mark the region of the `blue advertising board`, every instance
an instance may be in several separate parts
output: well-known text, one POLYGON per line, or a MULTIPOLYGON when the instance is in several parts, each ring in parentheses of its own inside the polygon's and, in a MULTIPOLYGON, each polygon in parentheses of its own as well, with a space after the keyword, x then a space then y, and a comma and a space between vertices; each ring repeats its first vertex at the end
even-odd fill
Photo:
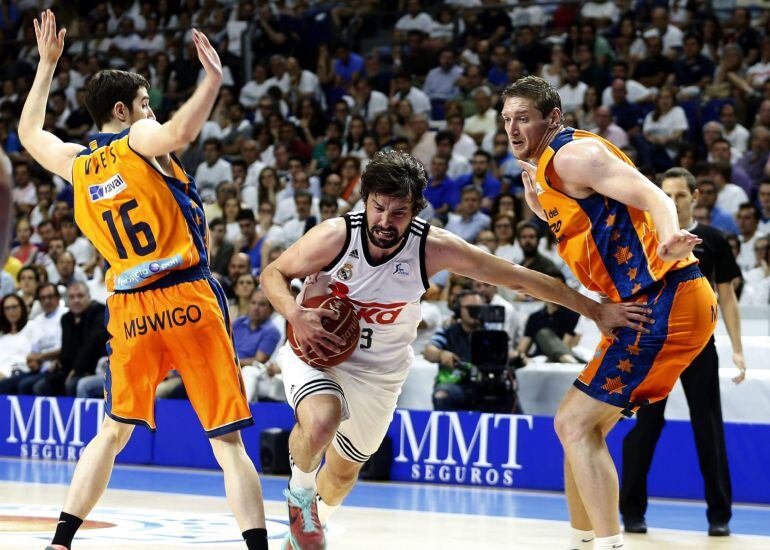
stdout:
MULTIPOLYGON (((485 413, 397 410, 387 433, 393 443, 392 479, 396 481, 471 485, 489 487, 549 490, 563 490, 562 451, 550 417, 485 413)), ((104 419, 104 401, 78 399, 2 395, 0 399, 0 455, 36 459, 75 461, 104 419)), ((137 464, 209 468, 217 467, 210 445, 189 402, 181 400, 159 400, 156 405, 157 433, 137 426, 125 450, 118 456, 118 462, 137 464)), ((649 495, 654 496, 703 499, 703 488, 690 423, 681 421, 668 421, 659 442, 649 477, 649 495)), ((733 484, 733 497, 737 502, 770 502, 770 424, 725 424, 726 439, 733 484)), ((293 411, 285 404, 259 403, 250 405, 256 426, 241 431, 247 451, 260 470, 260 434, 269 428, 290 429, 294 423, 293 411)), ((620 466, 622 439, 634 423, 623 419, 608 437, 608 445, 616 464, 620 466)))

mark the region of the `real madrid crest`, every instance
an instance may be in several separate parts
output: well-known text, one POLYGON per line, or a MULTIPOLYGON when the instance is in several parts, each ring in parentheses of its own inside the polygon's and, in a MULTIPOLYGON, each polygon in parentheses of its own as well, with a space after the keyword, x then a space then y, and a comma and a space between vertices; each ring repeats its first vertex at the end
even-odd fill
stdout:
POLYGON ((352 269, 353 265, 347 262, 344 266, 337 271, 337 277, 343 281, 347 281, 351 279, 353 274, 352 269))

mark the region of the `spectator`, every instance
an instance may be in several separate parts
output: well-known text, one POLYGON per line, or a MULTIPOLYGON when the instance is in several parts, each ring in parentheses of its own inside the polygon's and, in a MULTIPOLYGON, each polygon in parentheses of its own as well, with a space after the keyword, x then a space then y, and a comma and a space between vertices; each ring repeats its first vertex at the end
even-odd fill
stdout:
POLYGON ((56 262, 56 269, 55 278, 49 278, 50 282, 55 282, 60 288, 60 293, 68 287, 71 283, 78 282, 87 283, 87 279, 83 272, 75 269, 77 267, 74 255, 70 252, 65 250, 57 255, 56 262))
POLYGON ((746 73, 746 78, 749 84, 756 90, 761 90, 764 84, 770 76, 770 36, 766 36, 762 38, 761 49, 761 57, 757 62, 749 67, 746 73))
POLYGON ((106 354, 106 346, 108 335, 105 325, 105 306, 91 300, 87 284, 80 282, 75 282, 67 287, 67 300, 70 310, 61 317, 61 349, 56 363, 35 383, 33 391, 37 395, 60 395, 75 396, 79 379, 94 375, 98 360, 106 354))
POLYGON ((27 265, 21 268, 17 274, 18 290, 16 294, 24 301, 26 308, 29 321, 35 318, 42 312, 40 303, 36 300, 37 294, 37 288, 41 281, 40 271, 34 266, 27 265))
POLYGON ((471 399, 469 383, 469 370, 467 365, 471 360, 471 332, 481 329, 481 322, 469 312, 469 307, 484 305, 484 298, 476 292, 466 291, 459 293, 455 298, 454 322, 438 330, 424 349, 423 354, 426 360, 440 364, 433 392, 433 404, 435 410, 461 410, 469 408, 471 399))
POLYGON ((436 132, 429 130, 429 118, 425 114, 415 113, 410 116, 410 127, 413 137, 411 154, 425 166, 428 166, 433 156, 436 152, 436 147, 435 138, 436 132))
POLYGON ((455 63, 454 51, 450 48, 443 48, 439 53, 439 65, 428 72, 425 82, 423 86, 423 90, 431 100, 437 100, 442 102, 456 97, 459 93, 457 82, 463 73, 463 69, 455 63))
MULTIPOLYGON (((563 84, 565 74, 567 59, 564 48, 561 44, 554 44, 551 46, 550 59, 550 63, 543 64, 538 74, 542 78, 558 90, 563 84)), ((512 82, 512 80, 507 81, 512 82)))
POLYGON ((757 258, 757 266, 749 271, 745 276, 745 282, 742 293, 740 297, 740 304, 744 305, 767 306, 770 302, 770 246, 768 246, 768 237, 755 241, 755 251, 757 258), (764 240, 764 246, 761 245, 764 240))
POLYGON ((28 319, 27 308, 22 298, 14 294, 10 294, 0 298, 0 380, 28 371, 27 356, 31 350, 29 338, 25 329, 28 319))
POLYGON ((492 107, 490 90, 485 86, 481 86, 473 91, 473 97, 476 108, 476 113, 465 119, 465 131, 476 143, 480 145, 485 135, 497 130, 497 121, 499 114, 492 107))
MULTIPOLYGON (((293 190, 292 194, 281 199, 278 203, 275 215, 275 223, 283 226, 288 221, 295 217, 297 213, 296 207, 294 199, 299 191, 306 191, 309 193, 310 184, 307 172, 301 171, 295 174, 291 186, 293 190)), ((312 203, 312 211, 314 215, 318 215, 318 198, 312 197, 311 193, 312 203)), ((335 149, 333 155, 335 159, 335 163, 338 162, 336 148, 340 147, 336 140, 332 145, 335 149)))
POLYGON ((490 57, 491 67, 488 72, 486 80, 498 91, 508 82, 508 65, 511 60, 511 52, 505 44, 499 43, 494 46, 490 57))
POLYGON ((635 136, 641 129, 642 123, 642 115, 639 106, 633 103, 629 102, 627 95, 626 82, 621 79, 614 79, 610 85, 612 101, 611 110, 616 123, 631 136, 635 136))
POLYGON ((582 106, 588 85, 580 80, 580 71, 577 63, 571 62, 566 64, 565 78, 565 82, 558 90, 559 95, 562 103, 562 110, 564 113, 575 112, 582 106))
POLYGON ((228 262, 227 274, 221 278, 220 282, 227 297, 230 301, 235 298, 234 287, 234 283, 238 276, 243 273, 251 273, 251 263, 249 255, 242 252, 235 252, 228 262))
POLYGON ((313 208, 318 213, 318 203, 313 204, 314 199, 316 201, 308 191, 302 190, 297 190, 294 195, 293 200, 295 204, 296 215, 286 222, 283 226, 283 245, 288 248, 315 225, 317 224, 320 216, 312 213, 313 208))
POLYGON ((516 241, 514 229, 515 218, 513 214, 508 212, 501 212, 492 217, 492 229, 497 239, 497 247, 494 254, 510 262, 517 262, 516 257, 520 260, 523 256, 520 247, 516 241))
POLYGON ((96 250, 87 238, 83 237, 76 225, 73 217, 69 216, 60 219, 60 231, 67 251, 73 254, 77 264, 87 273, 92 273, 97 261, 97 257, 96 250))
POLYGON ((724 137, 737 152, 742 156, 748 149, 748 145, 750 134, 747 128, 746 128, 737 121, 736 109, 734 105, 730 103, 725 103, 720 110, 720 121, 722 125, 724 137))
POLYGON ((320 200, 319 204, 320 208, 320 222, 326 221, 341 215, 339 211, 339 205, 337 201, 334 197, 327 195, 323 195, 320 200))
MULTIPOLYGON (((717 205, 717 198, 718 194, 717 187, 713 180, 705 178, 698 178, 697 185, 697 207, 702 207, 706 209, 709 215, 709 222, 698 220, 698 221, 707 225, 711 225, 727 234, 736 234, 739 232, 738 227, 733 217, 726 211, 717 205)), ((693 212, 696 217, 699 212, 693 212)))
POLYGON ((709 151, 709 157, 712 162, 722 162, 729 163, 731 167, 730 179, 747 193, 753 195, 754 191, 754 185, 751 179, 739 165, 732 163, 732 153, 733 149, 727 139, 719 138, 713 141, 709 151))
POLYGON ((52 214, 53 207, 54 191, 54 187, 52 182, 47 180, 43 180, 38 182, 36 189, 37 203, 29 214, 29 222, 33 228, 38 226, 42 222, 50 219, 52 214))
POLYGON ((323 192, 328 195, 338 199, 338 208, 348 210, 351 204, 355 204, 360 199, 361 163, 357 157, 351 156, 343 158, 341 162, 340 174, 329 174, 324 182, 323 192))
MULTIPOLYGON (((575 330, 580 318, 579 314, 560 305, 548 302, 540 309, 531 313, 526 323, 523 336, 518 345, 517 351, 526 362, 529 357, 545 355, 549 362, 558 363, 577 363, 578 361, 571 350, 579 342, 579 336, 575 330)), ((548 274, 564 281, 564 277, 557 271, 548 274)))
POLYGON ((628 136, 625 131, 613 122, 611 109, 605 106, 601 106, 597 108, 594 120, 597 126, 589 131, 598 135, 609 141, 621 150, 629 145, 628 136))
POLYGON ((690 127, 683 109, 677 105, 673 91, 668 88, 663 88, 660 92, 655 102, 655 109, 646 116, 642 127, 645 140, 650 144, 650 150, 646 153, 645 158, 640 158, 643 164, 652 165, 656 170, 667 169, 673 164, 673 160, 677 154, 677 145, 681 141, 690 127))
POLYGON ((759 183, 758 190, 758 199, 760 210, 760 214, 761 220, 758 226, 758 231, 763 234, 770 235, 770 181, 764 181, 759 183))
POLYGON ((433 28, 434 22, 431 16, 422 10, 421 4, 419 0, 408 0, 406 4, 407 13, 400 18, 396 23, 393 35, 393 40, 396 45, 405 41, 407 36, 408 32, 414 30, 426 32, 433 28))
MULTIPOLYGON (((401 99, 406 99, 410 102, 415 113, 422 113, 430 117, 431 109, 430 98, 421 90, 412 84, 410 74, 404 71, 398 71, 393 78, 393 87, 394 91, 391 97, 391 104, 401 99)), ((377 130, 375 125, 375 132, 377 130)))
POLYGON ((740 251, 736 259, 739 266, 745 274, 756 267, 756 259, 754 247, 757 240, 765 236, 757 231, 760 220, 761 212, 758 206, 752 203, 747 202, 740 205, 737 216, 737 220, 740 233, 739 236, 741 244, 740 251))
POLYGON ((713 78, 715 67, 711 60, 702 54, 703 44, 701 38, 695 34, 688 34, 684 39, 684 46, 681 56, 674 62, 673 69, 675 76, 674 81, 677 86, 684 87, 691 87, 691 91, 686 92, 687 95, 697 95, 711 83, 713 78))
POLYGON ((204 155, 204 162, 200 163, 197 168, 195 174, 196 183, 202 199, 207 202, 214 202, 216 186, 223 181, 232 181, 232 171, 230 163, 222 157, 222 143, 219 139, 213 138, 209 138, 203 143, 204 155))
POLYGON ((648 33, 644 40, 647 51, 647 55, 636 63, 633 72, 633 79, 646 88, 661 88, 672 73, 674 73, 674 65, 670 58, 662 54, 663 44, 659 35, 656 31, 655 33, 648 33))
POLYGON ((35 185, 31 178, 31 173, 29 164, 25 161, 17 161, 13 167, 13 178, 14 186, 12 192, 12 198, 18 214, 28 215, 32 210, 37 201, 35 185))
POLYGON ((460 203, 455 214, 450 213, 448 222, 444 228, 471 243, 475 241, 478 234, 482 229, 488 228, 490 221, 489 217, 480 210, 482 193, 475 185, 468 185, 462 188, 460 203))
POLYGON ((732 216, 736 216, 740 205, 748 201, 748 197, 745 191, 739 186, 731 182, 732 176, 732 167, 729 161, 725 160, 716 160, 708 166, 709 170, 709 175, 716 185, 717 191, 717 205, 727 212, 732 216))
POLYGON ((734 163, 734 168, 740 168, 747 176, 752 184, 752 188, 756 187, 761 182, 765 175, 765 169, 770 159, 770 129, 760 126, 756 126, 751 131, 749 150, 734 163))
POLYGON ((235 298, 230 300, 229 311, 231 319, 237 319, 248 314, 251 297, 254 292, 259 287, 256 277, 250 273, 242 273, 237 276, 233 283, 235 298))
POLYGON ((524 221, 519 223, 516 229, 517 241, 522 252, 523 258, 520 265, 541 273, 550 274, 558 272, 558 268, 551 260, 544 256, 539 252, 539 248, 541 236, 538 227, 529 221, 524 221))
POLYGON ((225 239, 226 231, 226 226, 225 221, 221 218, 214 218, 209 223, 210 237, 209 244, 210 264, 212 272, 219 274, 225 273, 227 268, 227 264, 234 251, 234 245, 225 239))
POLYGON ((443 218, 449 211, 449 195, 454 192, 455 182, 447 176, 448 162, 447 157, 436 154, 432 157, 430 175, 424 194, 426 199, 433 207, 435 213, 443 218))
MULTIPOLYGON (((471 172, 471 166, 467 158, 455 151, 455 134, 449 130, 442 130, 435 133, 436 154, 444 157, 448 159, 448 164, 447 173, 450 178, 454 179, 460 176, 471 172)), ((462 129, 463 119, 459 115, 451 119, 459 123, 462 129)), ((475 145, 475 142, 468 136, 461 132, 461 136, 468 139, 471 144, 475 145)))
POLYGON ((472 286, 472 290, 482 296, 486 305, 499 306, 504 309, 504 320, 500 327, 484 327, 489 329, 498 328, 505 331, 509 337, 509 346, 513 346, 518 342, 521 329, 519 325, 519 318, 513 304, 499 294, 497 286, 488 284, 480 281, 473 281, 472 286))
POLYGON ((491 206, 494 199, 500 192, 501 184, 492 174, 490 168, 492 158, 489 153, 479 148, 474 154, 471 160, 472 172, 461 176, 455 179, 455 192, 449 198, 450 209, 454 210, 457 206, 461 199, 460 193, 468 186, 475 186, 482 194, 482 201, 481 206, 484 210, 488 210, 491 206))
MULTIPOLYGON (((468 160, 478 148, 477 142, 464 132, 465 119, 459 115, 451 115, 447 117, 447 123, 446 130, 452 133, 454 143, 453 148, 453 152, 468 160)), ((450 175, 452 172, 450 161, 450 175)))
POLYGON ((30 341, 30 351, 26 359, 28 371, 14 375, 0 381, 0 394, 19 394, 32 395, 34 386, 52 366, 59 355, 62 341, 62 333, 61 318, 68 310, 60 301, 59 292, 53 283, 42 283, 38 289, 38 297, 44 313, 27 324, 27 331, 30 341))
POLYGON ((22 217, 16 224, 16 239, 19 244, 11 249, 10 255, 15 258, 25 265, 31 265, 42 262, 44 254, 35 244, 31 242, 32 232, 32 228, 29 222, 26 218, 22 217))
POLYGON ((262 249, 265 243, 264 237, 260 237, 256 230, 256 219, 252 210, 241 209, 237 216, 237 221, 241 231, 242 246, 240 252, 244 253, 249 256, 250 266, 250 272, 255 275, 259 274, 261 267, 261 259, 262 249))
POLYGON ((256 362, 265 363, 273 353, 281 339, 280 333, 271 318, 274 309, 261 290, 256 290, 251 293, 247 315, 237 318, 233 323, 233 336, 236 352, 241 365, 250 365, 256 362))
POLYGON ((367 122, 371 123, 379 115, 388 111, 388 97, 383 93, 373 88, 372 80, 367 77, 360 77, 353 83, 354 96, 356 103, 354 107, 354 112, 364 118, 367 122))
POLYGON ((654 7, 651 13, 651 18, 652 28, 658 32, 663 42, 663 53, 670 58, 674 58, 683 44, 683 33, 679 28, 674 25, 670 24, 668 10, 663 7, 654 7))

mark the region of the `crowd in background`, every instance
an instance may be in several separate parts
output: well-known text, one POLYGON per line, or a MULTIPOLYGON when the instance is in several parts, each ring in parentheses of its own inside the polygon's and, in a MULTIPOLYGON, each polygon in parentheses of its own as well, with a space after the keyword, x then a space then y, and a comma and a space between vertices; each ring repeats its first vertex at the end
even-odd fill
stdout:
MULTIPOLYGON (((560 91, 565 125, 594 132, 620 147, 651 180, 672 166, 684 166, 698 178, 695 218, 727 233, 744 276, 734 282, 742 304, 769 304, 770 294, 770 17, 766 11, 724 2, 639 0, 548 3, 517 1, 458 0, 442 2, 356 0, 348 2, 218 0, 100 1, 6 0, 0 10, 0 143, 10 159, 16 220, 12 258, 0 273, 0 392, 100 396, 106 331, 103 322, 106 297, 103 260, 74 223, 72 187, 39 167, 22 148, 15 129, 34 75, 37 53, 32 20, 43 7, 52 7, 67 31, 66 48, 54 76, 44 127, 64 140, 87 144, 87 136, 96 131, 84 102, 86 81, 99 69, 114 68, 134 71, 147 78, 151 107, 161 123, 170 117, 203 77, 189 30, 193 25, 207 33, 224 63, 224 80, 217 102, 198 139, 177 155, 204 198, 210 231, 211 268, 230 297, 236 349, 243 365, 249 365, 250 397, 282 399, 270 357, 283 340, 286 329, 258 288, 259 271, 318 222, 361 208, 360 179, 369 159, 380 149, 406 150, 423 163, 429 175, 424 218, 501 257, 579 285, 557 253, 550 231, 524 205, 520 170, 502 126, 499 97, 505 85, 527 74, 540 75, 560 91)), ((558 327, 557 337, 571 347, 579 343, 580 322, 551 305, 528 319, 519 306, 527 297, 440 272, 430 283, 415 351, 446 345, 454 295, 470 289, 484 302, 504 306, 512 356, 540 355, 535 334, 542 327, 558 327)), ((183 396, 184 387, 172 371, 159 390, 160 396, 183 396)), ((550 361, 579 361, 559 346, 550 361)), ((449 368, 458 358, 425 353, 449 368)))

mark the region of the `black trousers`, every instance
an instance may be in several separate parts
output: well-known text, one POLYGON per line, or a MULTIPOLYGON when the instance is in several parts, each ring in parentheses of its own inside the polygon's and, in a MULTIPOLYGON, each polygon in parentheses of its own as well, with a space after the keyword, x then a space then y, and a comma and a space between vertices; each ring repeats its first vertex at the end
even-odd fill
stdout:
MULTIPOLYGON (((680 377, 689 408, 692 427, 701 471, 704 481, 707 506, 707 516, 709 523, 721 523, 730 521, 732 500, 730 479, 724 435, 719 386, 717 350, 713 338, 680 377)), ((656 445, 665 423, 664 416, 666 400, 662 400, 651 405, 645 406, 638 411, 636 424, 624 439, 622 458, 623 462, 620 498, 620 511, 625 519, 639 519, 644 518, 648 503, 647 478, 656 445)))

